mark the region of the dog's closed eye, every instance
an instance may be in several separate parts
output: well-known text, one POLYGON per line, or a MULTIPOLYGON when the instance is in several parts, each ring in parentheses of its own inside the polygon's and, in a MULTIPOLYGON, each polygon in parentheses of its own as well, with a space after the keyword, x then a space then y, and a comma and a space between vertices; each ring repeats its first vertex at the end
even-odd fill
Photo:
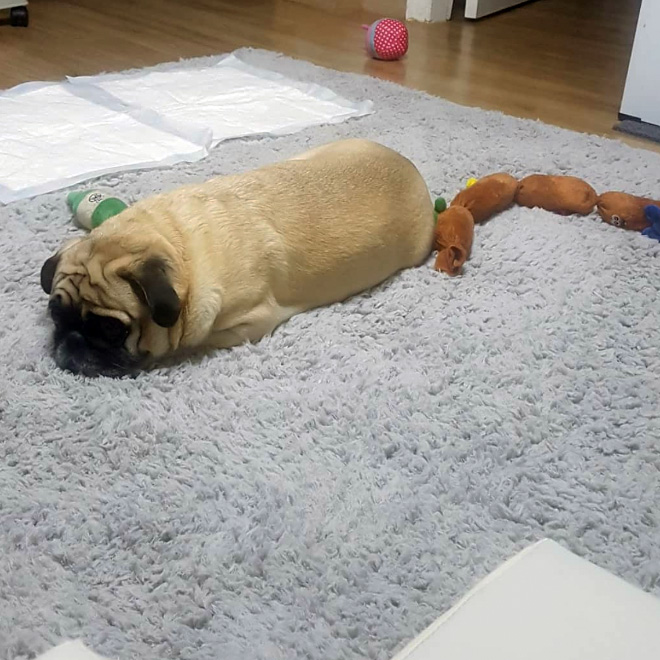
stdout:
POLYGON ((97 315, 93 313, 88 313, 84 320, 84 334, 89 341, 94 342, 98 342, 110 347, 121 347, 130 333, 130 328, 120 320, 114 317, 97 315))

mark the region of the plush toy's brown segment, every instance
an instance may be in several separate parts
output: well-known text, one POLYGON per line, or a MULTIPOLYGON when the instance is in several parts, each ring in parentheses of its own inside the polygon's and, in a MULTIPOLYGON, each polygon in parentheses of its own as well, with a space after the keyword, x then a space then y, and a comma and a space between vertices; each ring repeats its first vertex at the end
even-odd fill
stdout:
POLYGON ((464 263, 469 257, 472 245, 474 233, 474 220, 472 214, 465 208, 461 206, 453 206, 439 215, 435 231, 434 244, 434 250, 438 251, 434 268, 453 276, 459 274, 464 263))
POLYGON ((521 180, 518 189, 515 200, 517 204, 530 208, 538 207, 562 215, 569 215, 574 214, 587 215, 593 211, 597 201, 597 193, 589 184, 579 178, 567 176, 531 175, 521 180))
POLYGON ((514 177, 504 173, 499 173, 482 178, 470 187, 463 190, 453 199, 451 206, 460 206, 469 210, 475 223, 480 223, 489 219, 494 215, 508 208, 513 204, 518 182, 514 177))
POLYGON ((650 225, 645 216, 645 208, 650 205, 656 205, 660 206, 660 202, 645 198, 635 196, 621 192, 607 192, 599 196, 597 203, 598 212, 603 220, 609 224, 630 230, 641 231, 645 229, 650 225))

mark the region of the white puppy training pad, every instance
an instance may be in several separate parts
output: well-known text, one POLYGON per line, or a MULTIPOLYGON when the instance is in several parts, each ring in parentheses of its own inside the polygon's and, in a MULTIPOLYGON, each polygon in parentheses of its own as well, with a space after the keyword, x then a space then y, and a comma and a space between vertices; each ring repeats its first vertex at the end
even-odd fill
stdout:
POLYGON ((224 140, 240 137, 289 134, 311 126, 340 122, 371 113, 374 109, 370 101, 354 103, 319 85, 296 82, 276 73, 248 65, 232 54, 209 66, 184 66, 126 74, 71 78, 66 83, 27 83, 0 94, 0 203, 6 203, 56 190, 99 175, 126 170, 169 165, 183 161, 195 161, 207 155, 209 149, 224 140))
POLYGON ((401 651, 393 660, 551 660, 657 660, 660 656, 660 600, 566 550, 551 540, 544 540, 524 550, 485 578, 456 605, 401 651))
POLYGON ((373 104, 369 101, 354 103, 319 85, 294 81, 274 72, 253 67, 232 54, 223 58, 216 64, 201 68, 138 72, 132 75, 117 75, 105 74, 101 76, 69 78, 71 83, 89 85, 101 88, 126 103, 151 109, 173 121, 183 124, 212 129, 213 146, 224 140, 254 135, 284 135, 315 125, 342 122, 349 118, 367 115, 373 111, 373 104))
POLYGON ((54 83, 26 83, 0 94, 0 202, 6 203, 56 190, 94 176, 125 170, 171 164, 181 161, 195 161, 207 155, 210 135, 195 129, 178 129, 153 113, 126 106, 92 88, 54 83))

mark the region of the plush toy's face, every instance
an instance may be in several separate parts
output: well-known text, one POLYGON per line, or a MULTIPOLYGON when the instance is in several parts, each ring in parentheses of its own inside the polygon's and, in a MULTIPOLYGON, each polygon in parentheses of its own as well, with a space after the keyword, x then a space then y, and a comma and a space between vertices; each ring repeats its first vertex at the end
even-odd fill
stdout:
POLYGON ((616 227, 622 228, 626 228, 626 223, 625 219, 621 218, 618 214, 615 214, 611 216, 610 220, 610 224, 616 227))
POLYGON ((598 199, 598 211, 602 219, 607 223, 616 227, 632 231, 642 231, 648 227, 650 223, 645 214, 645 208, 652 200, 647 199, 619 192, 608 192, 602 194, 598 199))

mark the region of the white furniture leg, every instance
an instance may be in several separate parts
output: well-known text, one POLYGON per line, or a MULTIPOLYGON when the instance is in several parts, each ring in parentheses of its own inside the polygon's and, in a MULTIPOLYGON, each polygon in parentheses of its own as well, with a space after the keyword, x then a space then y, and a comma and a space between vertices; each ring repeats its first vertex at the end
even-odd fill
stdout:
POLYGON ((523 3, 526 0, 466 0, 465 17, 469 19, 477 19, 523 3))
POLYGON ((406 19, 427 22, 437 22, 450 20, 453 4, 453 0, 407 0, 406 13, 406 19))
POLYGON ((0 0, 0 12, 8 8, 10 11, 9 21, 10 25, 20 27, 27 27, 29 22, 29 18, 27 6, 29 2, 26 0, 0 0))

